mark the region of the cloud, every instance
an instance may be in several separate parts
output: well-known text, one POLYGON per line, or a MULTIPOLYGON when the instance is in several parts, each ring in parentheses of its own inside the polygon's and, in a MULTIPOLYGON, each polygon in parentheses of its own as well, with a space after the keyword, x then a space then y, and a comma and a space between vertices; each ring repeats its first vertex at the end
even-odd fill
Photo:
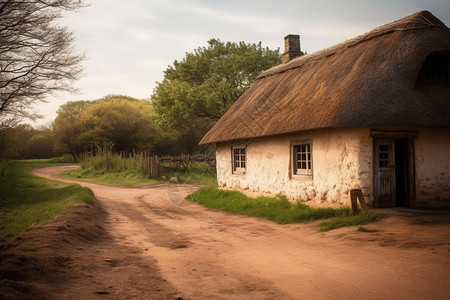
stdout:
POLYGON ((417 0, 370 0, 366 1, 354 0, 335 1, 331 0, 230 0, 226 1, 212 0, 135 0, 126 2, 117 0, 96 0, 88 7, 84 8, 79 12, 66 13, 61 22, 69 27, 75 34, 77 48, 87 56, 85 77, 75 84, 83 92, 79 95, 59 95, 60 100, 52 101, 43 108, 48 116, 47 120, 53 118, 58 107, 64 100, 94 100, 112 93, 123 94, 138 98, 149 98, 157 81, 163 81, 164 70, 176 60, 181 60, 189 52, 200 46, 206 46, 209 39, 218 38, 223 41, 243 41, 254 44, 260 41, 271 49, 283 48, 283 39, 286 34, 300 34, 302 49, 310 53, 314 52, 364 33, 374 28, 424 9, 429 10, 445 23, 450 26, 450 2, 446 0, 429 0, 425 2, 417 0))

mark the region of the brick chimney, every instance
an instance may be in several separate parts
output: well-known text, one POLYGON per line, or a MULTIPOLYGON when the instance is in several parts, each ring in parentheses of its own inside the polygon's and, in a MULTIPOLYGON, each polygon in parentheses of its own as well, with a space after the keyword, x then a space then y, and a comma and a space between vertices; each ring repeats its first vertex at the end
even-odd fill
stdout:
POLYGON ((300 45, 300 36, 298 35, 289 34, 284 38, 285 42, 285 50, 282 56, 282 63, 284 64, 288 62, 297 57, 299 57, 303 55, 304 54, 301 50, 300 45))

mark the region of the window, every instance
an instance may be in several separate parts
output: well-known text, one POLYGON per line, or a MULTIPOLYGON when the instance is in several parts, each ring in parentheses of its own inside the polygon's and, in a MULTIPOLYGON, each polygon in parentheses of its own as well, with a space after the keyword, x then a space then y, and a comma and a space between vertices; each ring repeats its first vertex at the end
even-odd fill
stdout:
POLYGON ((418 81, 425 83, 438 83, 442 82, 447 83, 449 82, 449 74, 448 55, 442 54, 432 54, 427 57, 423 64, 418 76, 418 81))
POLYGON ((379 167, 381 168, 385 168, 389 167, 390 161, 391 161, 390 156, 390 149, 389 144, 380 144, 379 147, 379 167))
POLYGON ((305 143, 303 144, 297 144, 293 145, 293 174, 296 175, 307 175, 311 176, 312 174, 311 148, 311 144, 309 143, 305 143))
POLYGON ((244 174, 246 171, 246 149, 244 148, 234 148, 233 151, 233 173, 244 174))

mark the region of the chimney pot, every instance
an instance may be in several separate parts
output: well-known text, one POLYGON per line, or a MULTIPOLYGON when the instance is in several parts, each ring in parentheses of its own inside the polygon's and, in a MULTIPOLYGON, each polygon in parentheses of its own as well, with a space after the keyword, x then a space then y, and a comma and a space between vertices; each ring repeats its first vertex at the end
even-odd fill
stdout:
POLYGON ((299 57, 303 55, 304 54, 301 50, 300 43, 300 35, 289 34, 284 38, 285 42, 285 50, 282 56, 282 63, 284 64, 288 62, 297 57, 299 57))

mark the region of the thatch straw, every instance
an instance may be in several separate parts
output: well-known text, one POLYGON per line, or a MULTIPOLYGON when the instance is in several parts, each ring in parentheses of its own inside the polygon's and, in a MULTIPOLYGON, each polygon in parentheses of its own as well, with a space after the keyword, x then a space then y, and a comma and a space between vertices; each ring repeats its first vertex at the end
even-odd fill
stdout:
POLYGON ((229 110, 204 137, 199 144, 205 145, 214 143, 289 133, 318 128, 343 127, 419 127, 450 128, 450 83, 418 86, 417 79, 423 63, 429 54, 438 52, 446 54, 450 64, 450 30, 442 22, 427 11, 423 11, 375 29, 363 35, 319 52, 301 57, 263 72, 257 79, 251 88, 244 93, 229 110))

